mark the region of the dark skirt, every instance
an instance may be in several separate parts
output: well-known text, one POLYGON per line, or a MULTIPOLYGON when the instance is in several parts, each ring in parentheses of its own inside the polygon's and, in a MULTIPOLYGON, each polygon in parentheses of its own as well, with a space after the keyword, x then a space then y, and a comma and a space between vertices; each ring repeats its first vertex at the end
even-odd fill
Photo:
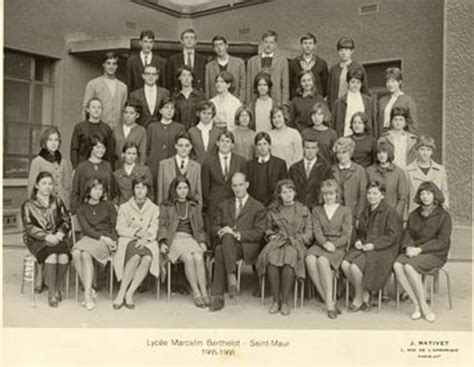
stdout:
POLYGON ((344 260, 356 265, 361 271, 363 273, 365 273, 366 264, 367 260, 367 253, 364 252, 360 250, 354 249, 352 249, 344 258, 344 260))
POLYGON ((71 260, 70 249, 68 241, 63 241, 58 244, 59 245, 54 246, 50 246, 46 245, 40 248, 41 249, 37 252, 36 257, 37 261, 41 264, 45 262, 45 261, 50 255, 55 254, 67 254, 69 258, 69 260, 71 260))
POLYGON ((442 260, 435 256, 431 254, 424 254, 422 253, 413 257, 409 257, 404 254, 400 254, 395 261, 402 264, 408 264, 412 266, 418 273, 423 274, 429 273, 435 269, 439 269, 445 264, 442 260))
POLYGON ((322 257, 326 258, 329 262, 332 268, 336 271, 338 270, 343 259, 344 258, 345 250, 336 248, 335 252, 328 252, 322 247, 318 245, 313 245, 306 251, 306 256, 312 255, 318 257, 322 257))
POLYGON ((144 246, 140 248, 138 248, 134 245, 136 245, 136 240, 131 240, 127 245, 125 256, 125 265, 133 256, 138 255, 139 257, 150 256, 151 259, 153 257, 152 253, 149 248, 148 248, 144 246))

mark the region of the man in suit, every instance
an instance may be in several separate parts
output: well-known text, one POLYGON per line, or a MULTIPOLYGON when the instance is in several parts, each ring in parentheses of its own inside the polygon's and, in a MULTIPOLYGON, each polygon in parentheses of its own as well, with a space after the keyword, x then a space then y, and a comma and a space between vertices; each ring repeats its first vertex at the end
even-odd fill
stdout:
POLYGON ((124 107, 127 100, 127 86, 122 82, 116 78, 116 73, 118 66, 118 56, 113 52, 107 52, 102 59, 103 75, 89 81, 86 86, 83 101, 83 116, 85 119, 85 113, 89 100, 95 97, 101 100, 102 104, 102 109, 101 120, 109 125, 112 129, 120 124, 124 107))
POLYGON ((199 54, 194 50, 197 42, 197 35, 195 29, 186 29, 181 33, 180 40, 183 47, 183 51, 179 53, 170 56, 166 64, 167 74, 167 82, 168 88, 172 93, 177 92, 180 88, 177 79, 177 72, 183 65, 187 65, 191 67, 195 75, 194 88, 202 92, 203 92, 205 73, 205 66, 208 60, 204 56, 199 54))
POLYGON ((317 139, 312 138, 307 138, 303 140, 303 159, 291 166, 289 172, 289 176, 295 183, 297 194, 297 200, 306 205, 311 211, 311 208, 319 203, 320 189, 322 182, 327 179, 331 178, 331 168, 328 162, 326 162, 320 157, 318 155, 319 148, 317 139))
POLYGON ((246 162, 244 158, 236 154, 232 153, 235 141, 234 136, 230 131, 222 131, 218 136, 216 144, 218 148, 217 154, 212 154, 207 157, 202 166, 202 181, 203 203, 204 211, 207 212, 208 233, 212 226, 213 216, 218 205, 226 199, 232 197, 231 180, 233 173, 238 172, 242 172, 246 173, 246 162))
POLYGON ((228 45, 226 38, 222 36, 215 36, 212 41, 213 48, 216 54, 216 58, 206 64, 205 75, 205 84, 206 98, 210 99, 217 95, 215 80, 218 75, 223 71, 228 71, 234 76, 234 83, 231 93, 239 99, 243 103, 245 103, 245 89, 246 78, 244 61, 240 58, 231 56, 227 53, 228 45))
POLYGON ((142 112, 137 122, 140 125, 146 128, 150 123, 160 121, 159 107, 162 101, 170 95, 168 90, 157 85, 157 82, 160 76, 160 72, 155 65, 149 64, 144 67, 142 78, 145 83, 143 87, 135 91, 130 94, 130 99, 141 105, 142 112))
POLYGON ((213 232, 218 238, 218 244, 215 248, 215 267, 211 290, 211 300, 210 311, 218 311, 224 307, 224 295, 226 285, 230 298, 234 298, 237 293, 237 284, 235 270, 237 261, 243 259, 248 263, 254 263, 261 249, 261 241, 266 227, 266 211, 263 205, 248 194, 247 190, 249 186, 245 174, 238 172, 233 174, 231 181, 232 185, 233 197, 227 199, 218 206, 215 217, 213 232))
POLYGON ((328 69, 327 61, 316 55, 315 50, 317 42, 316 36, 310 32, 301 37, 300 42, 302 53, 301 55, 290 61, 289 66, 290 90, 290 97, 291 99, 297 95, 297 89, 300 88, 298 79, 301 72, 304 71, 311 70, 314 76, 315 84, 317 89, 317 93, 324 97, 327 95, 328 69))
POLYGON ((190 136, 184 132, 176 136, 175 141, 175 147, 177 154, 173 157, 160 161, 158 175, 158 183, 157 204, 159 205, 168 199, 171 182, 179 175, 185 176, 188 180, 190 184, 190 196, 196 200, 200 206, 202 203, 201 170, 201 165, 197 162, 189 158, 192 148, 192 144, 190 136))
POLYGON ((166 85, 164 79, 166 75, 165 72, 165 59, 152 52, 154 46, 155 36, 152 30, 146 30, 141 32, 139 42, 141 50, 138 54, 134 54, 129 57, 127 61, 127 78, 128 92, 131 93, 136 90, 142 88, 144 85, 144 81, 142 77, 145 65, 154 65, 161 76, 158 82, 158 85, 163 87, 166 85))
POLYGON ((277 46, 277 33, 270 30, 263 34, 262 39, 262 54, 251 57, 248 61, 247 66, 247 104, 251 104, 255 100, 256 96, 254 89, 253 91, 254 80, 256 76, 260 71, 265 70, 270 73, 272 82, 271 96, 277 105, 289 105, 289 75, 287 59, 275 53, 277 46))

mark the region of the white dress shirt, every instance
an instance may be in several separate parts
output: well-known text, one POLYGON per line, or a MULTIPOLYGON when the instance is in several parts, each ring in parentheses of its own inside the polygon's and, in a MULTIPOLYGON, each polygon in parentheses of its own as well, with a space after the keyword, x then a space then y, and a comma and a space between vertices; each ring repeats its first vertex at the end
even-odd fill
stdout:
POLYGON ((175 157, 177 164, 180 170, 181 170, 181 166, 183 165, 183 169, 182 174, 185 171, 188 165, 189 161, 189 157, 182 158, 177 154, 175 157))
POLYGON ((398 92, 400 93, 394 94, 392 95, 390 99, 385 108, 384 113, 384 121, 383 125, 385 128, 389 128, 390 126, 391 119, 390 118, 392 108, 399 96, 405 94, 402 92, 398 92))
POLYGON ((147 54, 145 54, 142 50, 140 53, 140 58, 142 62, 143 65, 145 66, 151 63, 151 62, 153 58, 153 53, 151 52, 147 54))
POLYGON ((271 156, 269 153, 268 155, 267 155, 264 157, 259 156, 258 158, 258 162, 261 163, 265 163, 269 161, 271 156))
POLYGON ((210 136, 210 130, 212 129, 213 125, 213 123, 212 122, 206 125, 205 125, 201 122, 200 121, 196 127, 201 131, 202 140, 203 140, 204 149, 207 153, 208 149, 209 142, 210 136))
POLYGON ((144 86, 144 90, 145 96, 149 110, 152 115, 155 110, 156 106, 157 87, 156 85, 152 86, 151 87, 145 84, 144 86))
POLYGON ((187 65, 193 68, 195 63, 195 54, 194 50, 183 50, 184 65, 187 65), (191 65, 188 65, 188 57, 189 53, 191 57, 191 65))
POLYGON ((312 172, 313 167, 317 160, 317 157, 314 158, 314 159, 310 161, 305 158, 304 159, 304 165, 306 176, 309 177, 311 170, 312 172))
POLYGON ((225 155, 219 152, 218 155, 221 167, 222 172, 224 177, 225 177, 225 168, 227 164, 227 174, 231 173, 230 172, 230 169, 231 153, 229 153, 225 155))

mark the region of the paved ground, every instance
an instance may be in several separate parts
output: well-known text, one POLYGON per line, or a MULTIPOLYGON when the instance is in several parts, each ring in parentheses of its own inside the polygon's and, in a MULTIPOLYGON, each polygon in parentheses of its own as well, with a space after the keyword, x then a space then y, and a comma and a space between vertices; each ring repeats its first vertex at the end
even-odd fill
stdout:
POLYGON ((410 320, 411 305, 407 303, 401 305, 401 310, 397 312, 393 301, 383 305, 382 311, 379 315, 375 309, 368 313, 349 314, 344 311, 342 299, 339 304, 344 313, 336 320, 331 320, 326 317, 322 304, 313 300, 305 302, 304 308, 298 308, 288 317, 267 314, 270 299, 266 298, 266 305, 262 306, 259 299, 253 298, 251 294, 254 284, 249 267, 244 267, 243 288, 238 304, 228 302, 222 312, 212 313, 194 306, 190 297, 178 295, 172 297, 171 303, 166 302, 166 295, 162 293, 162 299, 158 302, 153 293, 138 294, 135 299, 136 309, 132 311, 124 308, 118 311, 114 311, 106 293, 100 292, 96 310, 88 312, 73 298, 74 292, 72 286, 70 299, 63 302, 58 309, 52 309, 47 305, 46 294, 38 295, 35 304, 28 294, 20 294, 22 261, 27 250, 16 248, 6 248, 3 253, 3 276, 4 282, 3 293, 3 318, 4 326, 13 327, 52 327, 143 328, 214 328, 218 325, 223 328, 294 329, 352 329, 375 330, 449 330, 454 331, 471 330, 471 298, 472 262, 453 262, 445 265, 451 276, 454 310, 449 310, 448 305, 445 280, 441 278, 441 289, 435 300, 435 310, 438 319, 433 325, 423 320, 415 321, 410 320))

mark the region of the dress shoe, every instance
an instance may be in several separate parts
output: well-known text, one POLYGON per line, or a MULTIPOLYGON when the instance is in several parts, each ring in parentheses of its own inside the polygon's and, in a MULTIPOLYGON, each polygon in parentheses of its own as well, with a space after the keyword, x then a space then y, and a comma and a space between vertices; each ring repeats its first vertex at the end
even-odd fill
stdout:
POLYGON ((125 303, 124 299, 120 304, 117 304, 113 303, 112 305, 114 310, 118 310, 122 308, 125 304, 125 303))
POLYGON ((271 314, 275 314, 279 312, 280 310, 280 308, 279 303, 275 302, 274 301, 268 312, 271 314))
POLYGON ((199 296, 197 296, 193 298, 194 303, 196 307, 200 308, 204 308, 205 306, 205 304, 203 298, 199 296))
POLYGON ((63 292, 61 291, 57 291, 55 296, 58 302, 62 302, 63 298, 63 292))
POLYGON ((334 309, 332 310, 328 310, 327 314, 328 318, 332 319, 336 319, 338 316, 338 312, 334 309))
POLYGON ((221 310, 224 306, 224 297, 221 295, 217 295, 219 296, 212 296, 209 308, 210 311, 217 311, 221 310))
POLYGON ((85 302, 85 307, 88 311, 92 311, 95 307, 96 303, 95 305, 95 302, 85 302))
POLYGON ((205 306, 208 307, 210 306, 211 302, 211 298, 208 296, 206 296, 202 298, 205 306))
POLYGON ((338 315, 341 315, 342 313, 340 309, 338 308, 340 307, 335 306, 335 309, 338 315))
POLYGON ((291 311, 290 307, 285 303, 286 304, 282 304, 280 310, 281 315, 286 316, 290 315, 291 311))
POLYGON ((50 307, 57 308, 59 303, 56 297, 54 296, 50 296, 52 297, 48 297, 48 303, 50 307))
POLYGON ((235 285, 230 285, 228 290, 229 298, 233 299, 234 298, 236 297, 238 293, 237 286, 235 285))
POLYGON ((435 322, 436 318, 435 314, 432 312, 428 312, 430 313, 424 314, 424 319, 429 322, 431 323, 435 322))
POLYGON ((259 286, 257 287, 253 290, 252 296, 258 298, 262 297, 261 296, 261 290, 259 286))
POLYGON ((411 314, 410 318, 413 320, 417 320, 421 319, 422 315, 420 310, 416 310, 411 314))
POLYGON ((351 303, 348 308, 350 312, 358 312, 360 311, 363 304, 359 305, 358 306, 353 304, 354 303, 351 303))
POLYGON ((124 304, 126 308, 128 308, 130 310, 134 310, 135 308, 135 304, 133 303, 129 303, 125 302, 124 304))
POLYGON ((360 310, 364 312, 369 312, 371 310, 372 306, 370 303, 365 302, 360 306, 360 310))

